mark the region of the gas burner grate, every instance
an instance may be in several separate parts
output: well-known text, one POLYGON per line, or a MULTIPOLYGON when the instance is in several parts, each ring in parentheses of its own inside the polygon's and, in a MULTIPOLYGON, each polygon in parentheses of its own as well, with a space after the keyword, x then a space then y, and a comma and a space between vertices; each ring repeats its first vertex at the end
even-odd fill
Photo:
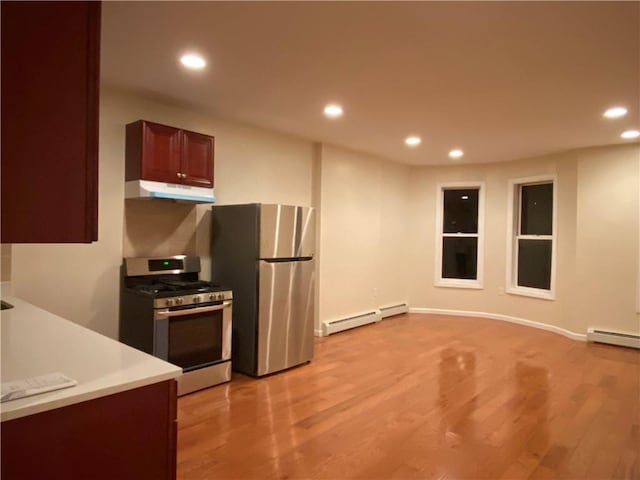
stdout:
POLYGON ((164 279, 160 281, 162 285, 168 287, 167 289, 173 290, 175 291, 183 289, 185 290, 200 289, 209 288, 212 286, 210 282, 197 280, 196 281, 164 279))
POLYGON ((169 291, 170 289, 168 286, 154 283, 155 284, 148 284, 138 285, 134 287, 134 289, 146 293, 152 293, 150 294, 158 293, 164 291, 169 291))

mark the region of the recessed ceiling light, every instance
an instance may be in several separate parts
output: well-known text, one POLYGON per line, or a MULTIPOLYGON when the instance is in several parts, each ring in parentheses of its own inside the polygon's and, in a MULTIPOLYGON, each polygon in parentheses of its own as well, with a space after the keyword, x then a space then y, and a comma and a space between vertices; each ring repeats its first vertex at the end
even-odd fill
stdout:
POLYGON ((462 150, 458 149, 454 149, 449 152, 449 157, 452 158, 456 159, 461 157, 465 154, 464 153, 462 150))
POLYGON ((634 139, 640 137, 640 131, 636 130, 628 130, 623 132, 620 136, 625 139, 634 139))
POLYGON ((618 107, 613 107, 608 109, 604 112, 603 116, 610 119, 619 118, 627 114, 627 110, 625 107, 617 106, 618 107))
POLYGON ((464 200, 468 200, 469 197, 466 195, 464 195, 460 197, 462 198, 460 199, 464 200))
POLYGON ((342 107, 338 104, 333 103, 325 106, 324 111, 325 116, 329 117, 330 118, 338 118, 342 116, 343 115, 343 111, 342 107))
POLYGON ((421 142, 421 138, 417 136, 410 136, 405 139, 406 146, 407 145, 413 147, 418 146, 421 142))
POLYGON ((206 62, 202 56, 192 53, 183 55, 180 59, 180 63, 187 68, 194 70, 201 70, 206 66, 206 62))

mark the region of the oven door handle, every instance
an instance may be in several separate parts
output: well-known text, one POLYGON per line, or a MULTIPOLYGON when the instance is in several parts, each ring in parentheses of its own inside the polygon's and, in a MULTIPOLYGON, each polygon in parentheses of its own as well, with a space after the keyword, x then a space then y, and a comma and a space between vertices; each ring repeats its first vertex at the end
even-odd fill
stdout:
POLYGON ((166 310, 156 311, 156 319, 161 319, 180 316, 192 315, 194 314, 211 312, 221 310, 230 306, 231 306, 231 302, 226 301, 219 305, 192 308, 188 308, 180 310, 173 310, 175 311, 166 310))

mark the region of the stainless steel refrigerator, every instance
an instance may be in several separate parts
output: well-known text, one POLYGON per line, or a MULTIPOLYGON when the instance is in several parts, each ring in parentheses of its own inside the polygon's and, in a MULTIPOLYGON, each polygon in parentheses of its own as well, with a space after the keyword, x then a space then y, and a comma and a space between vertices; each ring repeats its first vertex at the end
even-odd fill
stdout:
POLYGON ((313 355, 314 301, 314 272, 315 218, 313 208, 270 204, 212 206, 212 281, 232 288, 234 300, 232 323, 232 370, 255 376, 262 376, 310 361, 313 355))

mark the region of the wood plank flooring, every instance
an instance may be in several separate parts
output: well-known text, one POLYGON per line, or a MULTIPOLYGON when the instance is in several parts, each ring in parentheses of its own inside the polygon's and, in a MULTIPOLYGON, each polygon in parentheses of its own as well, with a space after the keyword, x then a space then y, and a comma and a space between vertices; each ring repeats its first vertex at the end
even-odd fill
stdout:
POLYGON ((640 352, 636 350, 574 341, 553 333, 493 320, 431 315, 405 315, 316 340, 314 362, 260 380, 234 374, 232 382, 179 398, 178 405, 178 479, 554 479, 640 479, 640 352))

